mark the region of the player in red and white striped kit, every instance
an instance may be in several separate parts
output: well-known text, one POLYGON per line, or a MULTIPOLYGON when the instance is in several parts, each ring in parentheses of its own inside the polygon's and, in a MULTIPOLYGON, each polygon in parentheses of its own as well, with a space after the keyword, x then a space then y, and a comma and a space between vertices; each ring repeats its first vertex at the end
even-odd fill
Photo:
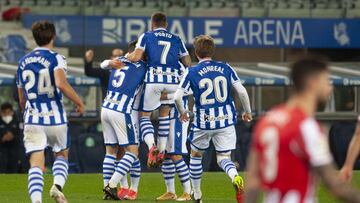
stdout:
POLYGON ((329 74, 328 67, 326 63, 317 59, 311 58, 306 58, 293 64, 291 75, 294 86, 294 95, 290 98, 288 102, 275 108, 259 121, 256 127, 248 163, 247 187, 246 188, 245 201, 251 203, 256 202, 259 190, 262 189, 265 193, 264 202, 271 203, 316 203, 316 176, 320 177, 326 187, 336 196, 340 199, 346 202, 360 202, 360 194, 349 185, 340 180, 337 176, 337 172, 332 164, 332 158, 329 149, 326 137, 314 117, 317 108, 325 104, 332 90, 332 87, 329 81, 329 74))

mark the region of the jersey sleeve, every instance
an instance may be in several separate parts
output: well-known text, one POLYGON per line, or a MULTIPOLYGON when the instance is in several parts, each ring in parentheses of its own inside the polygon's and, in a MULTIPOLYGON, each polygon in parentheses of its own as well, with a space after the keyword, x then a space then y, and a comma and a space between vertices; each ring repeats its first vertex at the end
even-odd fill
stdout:
POLYGON ((137 44, 136 42, 136 47, 134 48, 138 49, 145 50, 146 46, 146 36, 144 32, 138 39, 137 44))
POLYGON ((227 64, 229 67, 231 71, 230 74, 231 84, 233 84, 237 82, 240 82, 241 81, 236 72, 229 64, 227 64))
POLYGON ((185 56, 189 55, 188 50, 187 51, 184 41, 179 38, 180 43, 180 47, 179 54, 180 58, 185 56))
POLYGON ((65 57, 59 54, 56 55, 57 65, 54 69, 54 70, 59 69, 63 69, 65 72, 66 74, 67 70, 67 63, 65 57))
POLYGON ((320 127, 316 121, 312 118, 308 118, 310 119, 305 120, 300 126, 301 135, 304 142, 304 147, 303 149, 308 158, 311 165, 311 166, 316 167, 329 164, 332 162, 332 157, 330 152, 328 143, 326 137, 321 131, 320 127))
POLYGON ((190 87, 190 81, 189 74, 188 69, 184 74, 181 81, 180 80, 179 89, 183 89, 185 93, 186 92, 190 92, 191 88, 190 87))

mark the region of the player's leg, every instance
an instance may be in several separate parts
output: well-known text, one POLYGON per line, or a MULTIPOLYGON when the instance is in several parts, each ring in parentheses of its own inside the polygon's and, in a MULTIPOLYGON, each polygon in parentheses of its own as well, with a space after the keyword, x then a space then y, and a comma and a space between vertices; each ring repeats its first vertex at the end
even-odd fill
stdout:
POLYGON ((238 173, 235 165, 231 160, 231 151, 235 149, 236 145, 236 134, 235 127, 233 126, 229 126, 229 127, 222 129, 218 130, 214 133, 212 138, 215 148, 217 152, 217 163, 229 177, 231 180, 236 190, 236 197, 239 203, 240 202, 241 202, 243 197, 242 197, 244 186, 244 182, 242 178, 238 173))
POLYGON ((198 129, 194 127, 191 131, 189 136, 191 145, 190 167, 190 178, 193 190, 193 197, 196 202, 201 202, 202 197, 201 186, 201 179, 203 171, 202 164, 202 158, 204 150, 206 150, 209 146, 210 138, 209 134, 202 130, 198 129))
POLYGON ((137 198, 138 187, 139 185, 141 173, 141 169, 140 160, 137 158, 133 163, 131 168, 130 169, 130 179, 131 185, 129 191, 129 192, 125 197, 125 199, 130 200, 136 200, 137 198))
POLYGON ((109 182, 108 186, 105 187, 105 192, 113 198, 118 200, 117 191, 117 186, 122 178, 126 176, 134 162, 138 159, 138 141, 134 127, 132 123, 132 119, 129 114, 117 113, 113 113, 112 117, 115 117, 119 119, 113 119, 112 125, 117 135, 117 138, 120 146, 126 146, 124 156, 120 160, 118 164, 115 169, 115 171, 109 182))
POLYGON ((158 201, 175 200, 177 197, 175 191, 175 175, 176 171, 174 163, 171 158, 167 155, 163 162, 163 163, 161 167, 161 171, 162 171, 165 182, 166 188, 166 193, 156 198, 157 202, 158 201))
POLYGON ((52 149, 55 155, 55 159, 52 170, 53 172, 53 185, 50 190, 50 195, 55 201, 59 203, 63 203, 67 202, 67 201, 62 191, 65 184, 67 180, 68 172, 68 151, 70 144, 70 139, 68 134, 68 130, 67 123, 63 125, 53 126, 48 126, 44 127, 46 133, 48 138, 48 144, 52 149))
POLYGON ((168 105, 162 105, 159 110, 159 116, 158 120, 159 120, 158 139, 157 148, 158 146, 159 153, 157 157, 157 162, 159 165, 163 162, 165 154, 165 150, 167 143, 168 138, 170 129, 170 117, 169 115, 171 107, 168 105))
POLYGON ((191 196, 190 195, 191 191, 190 174, 189 168, 187 164, 185 162, 182 156, 183 155, 172 155, 171 158, 175 166, 175 169, 183 188, 183 193, 178 199, 177 197, 177 201, 187 201, 191 200, 191 196))
MULTIPOLYGON (((108 185, 109 181, 114 173, 115 171, 116 163, 116 159, 118 148, 118 142, 116 133, 112 125, 111 114, 109 118, 109 116, 112 112, 113 111, 103 108, 101 111, 101 120, 103 132, 104 142, 106 150, 106 153, 104 157, 102 170, 103 168, 103 190, 108 185)), ((112 199, 111 195, 110 197, 104 190, 103 200, 108 200, 112 199)))
MULTIPOLYGON (((118 197, 120 200, 125 199, 125 197, 129 192, 129 186, 127 176, 126 174, 120 181, 120 188, 118 192, 118 197)), ((124 155, 125 154, 125 150, 124 147, 118 147, 118 149, 115 164, 114 168, 118 165, 121 159, 124 155)), ((111 179, 111 176, 110 177, 111 179)))
POLYGON ((43 188, 44 184, 43 173, 42 169, 44 166, 45 161, 44 150, 46 146, 47 140, 46 136, 41 126, 31 125, 25 125, 24 132, 24 145, 27 153, 29 157, 30 168, 28 172, 28 190, 30 198, 32 203, 42 203, 42 196, 43 188))

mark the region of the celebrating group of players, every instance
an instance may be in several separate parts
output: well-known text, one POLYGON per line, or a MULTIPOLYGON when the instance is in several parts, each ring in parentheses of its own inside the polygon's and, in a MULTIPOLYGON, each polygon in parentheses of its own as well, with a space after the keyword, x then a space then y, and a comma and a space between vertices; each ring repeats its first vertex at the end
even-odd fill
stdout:
MULTIPOLYGON (((232 90, 243 106, 244 112, 242 119, 249 123, 252 119, 249 97, 238 76, 229 64, 212 60, 215 50, 214 40, 209 36, 201 35, 194 39, 194 50, 199 63, 192 67, 188 51, 180 38, 166 30, 167 24, 166 16, 162 13, 154 13, 151 18, 151 29, 129 44, 128 53, 123 57, 102 61, 101 67, 111 72, 107 94, 102 105, 101 115, 106 153, 103 163, 104 200, 137 199, 141 169, 138 157, 138 147, 141 140, 149 147, 148 167, 160 166, 165 180, 167 192, 155 200, 202 201, 202 195, 200 187, 202 172, 202 154, 208 147, 211 140, 215 146, 218 164, 230 178, 236 190, 236 200, 242 203, 245 189, 245 202, 256 202, 260 186, 266 190, 264 202, 315 202, 313 170, 319 175, 336 195, 349 202, 360 202, 359 193, 335 177, 327 144, 319 127, 313 118, 317 105, 326 100, 331 90, 329 83, 327 64, 317 59, 304 59, 294 64, 291 76, 295 89, 295 95, 287 103, 276 108, 259 121, 254 136, 249 160, 247 186, 244 190, 244 183, 230 157, 231 151, 235 149, 236 141, 235 127, 237 116, 232 90), (154 138, 155 131, 150 119, 151 113, 159 108, 159 124, 157 144, 154 138), (175 191, 174 180, 176 172, 182 184, 183 194, 177 198, 175 191), (184 161, 182 156, 187 153, 186 143, 188 139, 191 147, 189 167, 184 161), (194 96, 194 109, 190 112, 188 95, 194 96), (190 114, 194 116, 189 133, 190 114), (130 188, 127 180, 128 172, 130 176, 130 188)), ((62 190, 66 181, 68 172, 68 153, 67 118, 62 102, 62 93, 76 105, 77 112, 84 113, 84 105, 80 98, 68 83, 66 77, 66 62, 64 57, 52 51, 55 34, 54 24, 46 21, 40 21, 33 24, 32 29, 34 38, 39 47, 22 58, 19 62, 17 81, 21 106, 24 113, 24 140, 26 151, 30 156, 30 165, 28 183, 29 194, 32 202, 37 203, 42 202, 43 182, 44 148, 51 145, 56 157, 53 166, 54 183, 49 194, 58 202, 67 202, 62 190)))

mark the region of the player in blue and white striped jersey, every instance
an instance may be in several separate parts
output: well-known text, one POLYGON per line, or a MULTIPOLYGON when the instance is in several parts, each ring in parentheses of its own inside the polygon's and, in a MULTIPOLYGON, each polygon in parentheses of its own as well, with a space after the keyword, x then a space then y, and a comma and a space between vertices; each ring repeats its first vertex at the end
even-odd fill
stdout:
POLYGON ((66 72, 67 66, 65 58, 55 52, 51 51, 56 34, 54 24, 46 21, 39 21, 32 24, 32 31, 34 39, 39 47, 35 49, 20 59, 17 74, 17 81, 20 105, 24 113, 24 144, 26 149, 26 153, 30 155, 29 183, 28 184, 29 194, 32 202, 42 202, 43 180, 42 173, 42 169, 44 165, 44 150, 48 144, 55 153, 55 160, 53 166, 54 184, 50 191, 50 195, 58 202, 67 202, 62 190, 66 181, 68 172, 68 153, 69 143, 66 113, 62 101, 62 94, 69 98, 76 106, 76 110, 82 114, 84 111, 84 105, 80 98, 68 83, 66 77, 66 72))
POLYGON ((190 175, 194 191, 194 199, 201 202, 201 196, 200 183, 202 171, 201 162, 203 153, 209 146, 210 139, 212 140, 217 152, 217 161, 219 165, 228 175, 237 189, 237 194, 240 198, 243 190, 243 180, 238 174, 236 169, 230 157, 231 151, 235 149, 236 143, 236 134, 234 125, 236 124, 236 111, 233 99, 231 93, 232 87, 236 92, 245 110, 243 118, 246 122, 252 120, 249 98, 246 90, 242 85, 240 80, 236 73, 229 64, 212 60, 212 57, 215 51, 215 47, 213 39, 208 36, 201 35, 196 38, 194 42, 195 53, 200 62, 196 66, 190 67, 180 83, 179 87, 174 96, 176 105, 181 115, 181 120, 185 121, 189 121, 188 112, 183 108, 182 101, 184 93, 192 90, 195 101, 194 114, 194 119, 189 137, 191 146, 190 175))
POLYGON ((165 124, 169 122, 169 116, 170 107, 166 105, 173 104, 173 100, 160 101, 161 92, 173 93, 177 90, 178 79, 182 71, 182 67, 179 63, 180 60, 187 68, 191 64, 191 60, 183 41, 176 35, 167 31, 166 29, 167 23, 166 15, 158 12, 153 14, 151 18, 151 24, 152 30, 142 34, 139 38, 135 51, 127 56, 132 61, 137 61, 141 59, 144 54, 146 54, 147 58, 148 69, 146 73, 142 109, 140 124, 142 136, 149 149, 148 166, 156 166, 162 162, 166 145, 167 137, 169 133, 169 126, 165 124), (151 112, 159 107, 159 123, 164 127, 160 135, 159 133, 157 146, 155 146, 154 135, 154 128, 150 120, 151 112))
MULTIPOLYGON (((138 162, 138 148, 139 140, 137 131, 134 125, 134 119, 131 115, 135 96, 142 85, 146 70, 146 64, 142 61, 133 63, 123 56, 111 61, 108 61, 108 65, 104 65, 103 61, 102 67, 108 66, 113 67, 116 62, 120 62, 125 65, 119 69, 112 69, 110 75, 107 95, 103 102, 101 114, 101 120, 103 128, 104 139, 106 147, 106 154, 104 160, 103 168, 104 172, 109 173, 113 172, 110 179, 104 189, 105 194, 114 199, 119 199, 117 192, 117 186, 123 178, 130 170, 133 166, 134 163, 138 162), (121 147, 125 147, 125 154, 114 168, 115 159, 119 145, 121 147)), ((135 47, 136 42, 132 42, 129 46, 130 53, 135 47)), ((103 183, 106 184, 105 178, 103 183)))

